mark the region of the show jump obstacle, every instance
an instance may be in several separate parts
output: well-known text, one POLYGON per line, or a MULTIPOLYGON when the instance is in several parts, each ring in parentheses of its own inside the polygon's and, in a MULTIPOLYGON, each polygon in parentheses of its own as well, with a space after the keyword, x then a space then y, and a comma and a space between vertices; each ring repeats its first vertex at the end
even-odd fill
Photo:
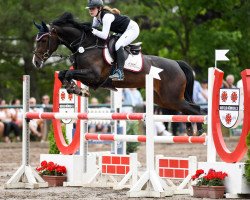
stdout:
MULTIPOLYGON (((78 139, 73 138, 72 143, 67 146, 61 135, 56 136, 61 142, 62 149, 59 148, 62 153, 69 154, 73 154, 77 147, 79 148, 81 141, 94 140, 123 141, 131 141, 146 142, 146 170, 137 181, 137 165, 130 165, 130 157, 119 157, 114 155, 112 159, 103 155, 99 156, 100 160, 96 175, 102 173, 103 174, 108 173, 109 165, 112 165, 112 170, 115 167, 113 162, 117 163, 117 170, 126 175, 119 184, 117 183, 118 188, 127 181, 129 177, 133 177, 132 185, 129 186, 130 190, 127 195, 130 197, 157 197, 170 196, 174 194, 178 194, 177 188, 169 181, 166 182, 162 180, 167 177, 167 166, 163 163, 172 162, 173 159, 160 156, 156 157, 156 164, 155 166, 154 144, 159 142, 168 143, 207 143, 207 162, 203 163, 196 163, 194 158, 190 158, 190 162, 186 159, 181 159, 176 166, 182 168, 182 170, 175 170, 181 172, 176 178, 185 178, 179 188, 181 188, 190 181, 192 169, 199 168, 207 169, 211 168, 223 170, 229 174, 228 180, 226 183, 227 192, 233 194, 249 193, 249 187, 245 186, 242 175, 244 167, 244 163, 233 163, 240 161, 248 149, 245 143, 247 134, 250 130, 250 118, 247 114, 250 110, 250 70, 245 70, 241 73, 244 87, 244 117, 242 133, 239 144, 232 153, 227 149, 221 133, 220 120, 219 113, 220 87, 222 83, 223 72, 215 68, 209 68, 209 87, 208 116, 166 116, 154 115, 153 110, 153 88, 154 78, 159 79, 154 81, 160 81, 159 74, 161 70, 152 66, 150 72, 146 77, 146 113, 136 113, 131 114, 123 113, 102 114, 94 113, 96 114, 87 113, 85 109, 78 113, 72 113, 67 115, 56 112, 52 113, 28 113, 29 86, 29 77, 24 75, 24 98, 23 102, 24 108, 24 117, 23 142, 23 164, 5 185, 5 188, 30 188, 43 187, 48 186, 40 177, 29 165, 29 139, 28 120, 37 118, 46 119, 51 119, 55 122, 58 119, 74 119, 78 122, 81 120, 85 122, 92 119, 99 120, 145 120, 146 124, 146 136, 134 136, 95 134, 88 134, 86 127, 79 132, 78 139), (154 121, 171 122, 207 122, 207 137, 166 137, 154 136, 154 121), (217 152, 224 162, 216 162, 216 152, 217 152), (238 187, 235 187, 235 182, 239 182, 238 187)), ((84 162, 80 163, 86 176, 87 169, 92 163, 85 157, 84 162)), ((131 163, 135 163, 135 156, 131 156, 131 163)))

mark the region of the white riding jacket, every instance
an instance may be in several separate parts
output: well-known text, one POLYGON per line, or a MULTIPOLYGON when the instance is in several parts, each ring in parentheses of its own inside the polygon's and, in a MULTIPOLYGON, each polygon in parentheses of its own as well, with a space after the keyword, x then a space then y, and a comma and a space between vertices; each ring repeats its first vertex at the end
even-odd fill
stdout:
MULTIPOLYGON (((103 17, 101 22, 100 15, 98 17, 94 17, 93 20, 92 27, 99 27, 102 25, 102 31, 98 31, 97 29, 93 28, 93 29, 92 33, 97 36, 105 40, 108 38, 112 22, 114 22, 115 18, 114 14, 110 13, 106 13, 103 17)), ((124 33, 120 33, 122 34, 118 41, 116 42, 115 46, 116 52, 120 47, 124 47, 132 43, 139 35, 140 30, 138 25, 135 21, 131 20, 130 21, 127 27, 127 28, 124 33)))

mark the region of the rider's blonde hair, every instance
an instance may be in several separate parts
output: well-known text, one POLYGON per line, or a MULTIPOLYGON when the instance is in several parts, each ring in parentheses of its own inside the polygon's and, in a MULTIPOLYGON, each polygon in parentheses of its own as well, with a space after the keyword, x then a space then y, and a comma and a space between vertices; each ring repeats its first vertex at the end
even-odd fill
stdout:
POLYGON ((116 8, 112 8, 108 6, 104 6, 103 9, 108 11, 112 13, 112 14, 116 14, 120 15, 121 12, 119 12, 121 11, 116 8))

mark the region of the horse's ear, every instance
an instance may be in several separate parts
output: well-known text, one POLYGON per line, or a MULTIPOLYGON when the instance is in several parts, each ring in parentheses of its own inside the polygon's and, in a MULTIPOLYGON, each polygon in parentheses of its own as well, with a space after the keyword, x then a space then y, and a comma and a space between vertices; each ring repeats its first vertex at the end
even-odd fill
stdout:
POLYGON ((42 27, 39 23, 38 25, 33 19, 33 22, 36 27, 39 31, 43 28, 42 27))
POLYGON ((42 25, 44 32, 49 32, 49 29, 44 21, 40 22, 42 23, 42 25))

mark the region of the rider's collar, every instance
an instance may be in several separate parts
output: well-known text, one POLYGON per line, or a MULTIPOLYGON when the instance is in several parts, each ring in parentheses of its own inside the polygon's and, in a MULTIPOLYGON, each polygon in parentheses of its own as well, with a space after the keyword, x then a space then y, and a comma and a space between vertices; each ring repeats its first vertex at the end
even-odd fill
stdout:
POLYGON ((46 32, 48 33, 38 33, 38 35, 36 37, 36 41, 40 41, 43 37, 50 34, 51 33, 46 32))

